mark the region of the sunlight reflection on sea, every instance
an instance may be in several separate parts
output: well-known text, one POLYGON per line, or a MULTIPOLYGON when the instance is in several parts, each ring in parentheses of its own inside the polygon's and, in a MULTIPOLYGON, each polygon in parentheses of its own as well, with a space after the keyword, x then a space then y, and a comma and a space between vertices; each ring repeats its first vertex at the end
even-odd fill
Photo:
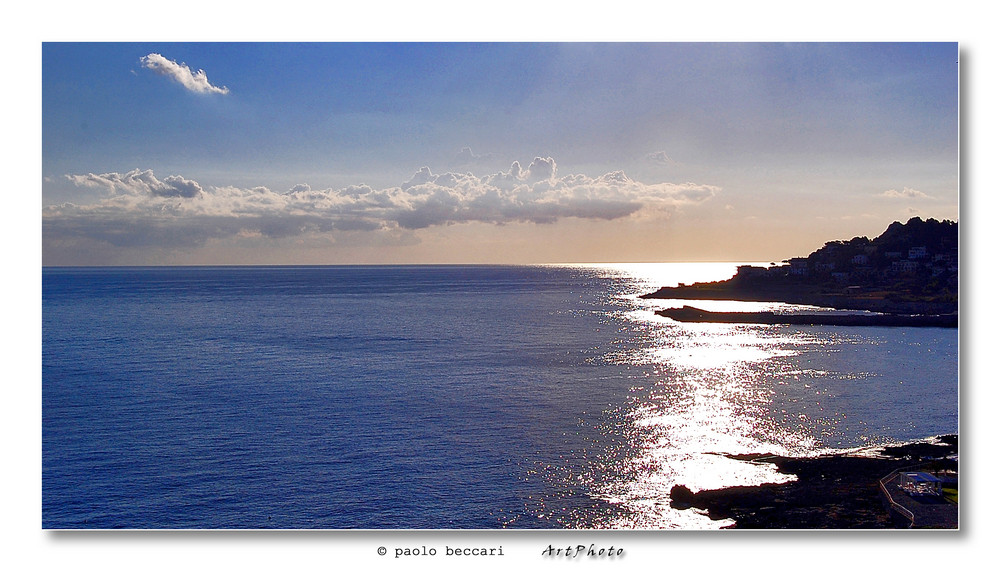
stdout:
POLYGON ((729 520, 713 521, 696 510, 677 510, 670 507, 670 488, 681 483, 694 491, 742 485, 788 482, 795 477, 779 473, 772 464, 738 461, 725 455, 750 453, 807 456, 833 451, 819 438, 842 435, 853 428, 842 426, 849 415, 826 409, 846 391, 835 382, 882 374, 860 370, 827 371, 821 363, 832 358, 844 368, 863 364, 857 360, 836 361, 839 354, 857 345, 859 351, 870 351, 874 343, 827 328, 808 328, 766 325, 681 323, 655 315, 654 310, 688 304, 715 311, 762 311, 791 312, 818 309, 781 303, 722 301, 644 300, 638 296, 661 286, 726 279, 734 274, 736 264, 618 264, 591 267, 623 279, 620 298, 624 306, 619 316, 641 338, 640 346, 609 355, 609 360, 642 372, 632 390, 632 398, 611 416, 629 436, 628 465, 614 468, 598 463, 594 468, 594 496, 620 508, 618 517, 601 523, 599 527, 709 529, 732 524, 729 520))

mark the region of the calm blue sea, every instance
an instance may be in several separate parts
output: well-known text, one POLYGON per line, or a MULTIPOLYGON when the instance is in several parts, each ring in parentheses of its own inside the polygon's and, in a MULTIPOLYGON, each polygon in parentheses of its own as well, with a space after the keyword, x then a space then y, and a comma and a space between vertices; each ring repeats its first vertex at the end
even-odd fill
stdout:
MULTIPOLYGON (((716 453, 762 451, 803 455, 958 432, 958 332, 942 329, 680 324, 654 315, 654 309, 684 302, 640 300, 638 296, 664 285, 729 277, 734 264, 640 264, 636 265, 309 267, 43 268, 43 527, 48 528, 221 528, 486 529, 499 528, 709 528, 722 526, 697 513, 669 509, 669 488, 677 482, 697 489, 782 479, 775 471, 726 459, 716 453)), ((707 308, 804 310, 781 304, 698 302, 707 308)))

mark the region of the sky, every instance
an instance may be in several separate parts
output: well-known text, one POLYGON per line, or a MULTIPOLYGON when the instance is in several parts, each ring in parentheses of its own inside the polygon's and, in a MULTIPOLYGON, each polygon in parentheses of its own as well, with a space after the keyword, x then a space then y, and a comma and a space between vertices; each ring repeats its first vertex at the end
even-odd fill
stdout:
POLYGON ((777 261, 810 253, 830 240, 879 235, 891 222, 916 217, 959 220, 959 48, 957 43, 560 42, 446 43, 102 43, 44 42, 42 46, 42 260, 44 265, 526 263, 713 261, 777 261))

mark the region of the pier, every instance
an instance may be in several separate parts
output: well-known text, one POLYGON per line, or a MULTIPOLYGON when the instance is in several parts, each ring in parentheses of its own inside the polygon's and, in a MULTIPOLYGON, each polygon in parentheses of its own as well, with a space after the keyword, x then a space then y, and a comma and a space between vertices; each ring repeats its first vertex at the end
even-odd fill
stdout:
MULTIPOLYGON (((909 528, 940 529, 959 529, 959 506, 940 494, 915 494, 907 493, 900 484, 900 475, 918 469, 925 465, 921 465, 894 471, 882 478, 879 483, 893 517, 909 528)), ((957 486, 957 473, 940 477, 945 486, 957 486)))

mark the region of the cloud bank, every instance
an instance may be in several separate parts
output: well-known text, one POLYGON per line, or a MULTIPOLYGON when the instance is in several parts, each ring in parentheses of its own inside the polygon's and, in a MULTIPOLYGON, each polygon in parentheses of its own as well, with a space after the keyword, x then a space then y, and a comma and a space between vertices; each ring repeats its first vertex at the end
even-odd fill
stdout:
POLYGON ((425 166, 398 187, 377 189, 361 184, 338 189, 314 189, 302 183, 285 192, 275 192, 265 187, 239 188, 234 186, 202 187, 198 182, 174 175, 159 180, 151 170, 135 170, 125 173, 66 175, 77 186, 101 190, 105 196, 96 203, 84 205, 68 204, 46 207, 43 212, 43 230, 47 239, 91 238, 119 246, 195 247, 212 238, 248 236, 276 238, 319 233, 342 232, 415 231, 426 228, 474 222, 493 224, 525 223, 548 224, 566 218, 612 220, 631 216, 644 209, 667 210, 708 200, 720 190, 714 186, 694 184, 646 184, 635 181, 619 170, 595 178, 580 174, 558 177, 554 159, 537 157, 525 168, 515 161, 508 171, 479 177, 469 173, 434 173, 425 166))
POLYGON ((185 64, 170 60, 157 53, 151 53, 139 59, 142 66, 177 82, 190 91, 197 93, 229 94, 228 87, 217 87, 210 83, 204 70, 193 71, 185 64))

